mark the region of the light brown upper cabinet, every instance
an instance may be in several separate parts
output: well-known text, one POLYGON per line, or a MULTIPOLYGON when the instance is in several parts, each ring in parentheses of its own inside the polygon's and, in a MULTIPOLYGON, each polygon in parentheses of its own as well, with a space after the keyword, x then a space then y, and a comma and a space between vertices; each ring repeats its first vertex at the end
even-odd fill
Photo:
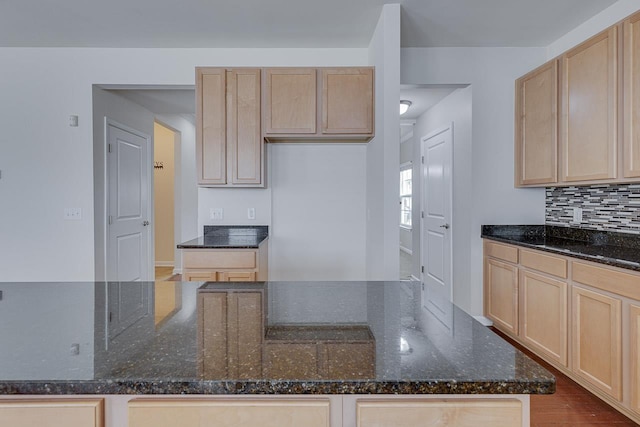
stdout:
POLYGON ((198 184, 202 186, 247 187, 264 187, 264 150, 261 132, 261 69, 233 69, 198 67, 196 71, 196 132, 198 184))
POLYGON ((370 140, 374 135, 374 67, 360 67, 356 68, 338 67, 336 68, 270 68, 264 70, 264 111, 263 118, 264 138, 269 142, 285 141, 290 142, 300 141, 331 142, 355 141, 361 142, 370 140))
POLYGON ((265 123, 265 135, 278 134, 315 134, 317 114, 316 106, 317 82, 317 69, 303 68, 272 68, 264 70, 265 80, 265 107, 264 111, 265 123))
POLYGON ((557 182, 557 172, 558 168, 557 159, 558 149, 557 145, 558 125, 557 115, 558 97, 557 83, 558 79, 558 60, 553 60, 522 77, 516 81, 516 142, 515 146, 516 164, 516 185, 520 186, 536 184, 548 184, 557 182))
POLYGON ((617 114, 618 110, 617 99, 617 27, 614 26, 590 39, 563 55, 561 61, 561 100, 562 110, 560 129, 561 153, 561 180, 567 182, 575 182, 608 179, 615 179, 617 175, 617 114))
POLYGON ((623 43, 624 73, 623 94, 624 110, 623 130, 624 138, 624 162, 623 177, 628 178, 640 178, 640 135, 638 131, 640 124, 640 56, 637 52, 640 48, 640 12, 623 21, 624 39, 623 43))
POLYGON ((373 106, 374 102, 373 95, 373 68, 332 68, 330 69, 322 69, 322 134, 373 134, 373 106))

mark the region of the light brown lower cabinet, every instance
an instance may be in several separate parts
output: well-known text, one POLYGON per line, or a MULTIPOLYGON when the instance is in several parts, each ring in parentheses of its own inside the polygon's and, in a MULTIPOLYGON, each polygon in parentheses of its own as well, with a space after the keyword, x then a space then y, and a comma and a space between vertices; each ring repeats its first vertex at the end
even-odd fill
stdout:
POLYGON ((631 369, 630 382, 631 393, 630 406, 632 410, 639 414, 640 414, 640 306, 636 305, 630 305, 629 319, 630 349, 630 365, 631 369))
POLYGON ((198 400, 194 399, 176 400, 161 399, 155 400, 140 399, 129 401, 129 427, 253 427, 257 426, 266 427, 328 427, 330 423, 330 399, 320 399, 262 400, 229 399, 211 400, 198 400))
POLYGON ((574 287, 572 291, 573 295, 573 341, 572 345, 573 357, 573 371, 599 389, 618 400, 622 400, 622 359, 621 300, 596 292, 578 287, 574 287))
POLYGON ((0 426, 17 427, 104 427, 104 404, 102 399, 70 399, 30 400, 0 400, 0 426))
POLYGON ((523 409, 522 402, 516 399, 475 399, 471 400, 459 399, 439 399, 441 400, 375 401, 357 401, 357 427, 399 427, 432 426, 479 427, 518 427, 522 426, 523 409))
POLYGON ((527 270, 520 270, 520 277, 521 294, 520 307, 521 320, 520 329, 520 337, 528 344, 536 348, 560 364, 567 367, 567 283, 527 270))
POLYGON ((485 258, 485 314, 505 331, 517 335, 518 331, 518 270, 517 266, 499 261, 491 258, 485 258))
POLYGON ((497 309, 491 312, 487 308, 495 306, 496 301, 485 301, 485 315, 493 319, 495 327, 506 333, 553 365, 565 374, 635 421, 640 424, 640 272, 541 251, 509 245, 485 241, 485 298, 490 295, 496 284, 509 282, 509 271, 514 267, 519 273, 519 307, 514 309, 507 304, 504 309, 519 315, 519 329, 516 335, 512 327, 496 315, 497 309), (515 263, 503 261, 508 256, 515 263), (510 252, 509 248, 518 252, 510 252))
POLYGON ((268 276, 268 248, 267 241, 263 241, 258 249, 183 249, 183 266, 182 281, 188 281, 246 282, 266 281, 268 276))

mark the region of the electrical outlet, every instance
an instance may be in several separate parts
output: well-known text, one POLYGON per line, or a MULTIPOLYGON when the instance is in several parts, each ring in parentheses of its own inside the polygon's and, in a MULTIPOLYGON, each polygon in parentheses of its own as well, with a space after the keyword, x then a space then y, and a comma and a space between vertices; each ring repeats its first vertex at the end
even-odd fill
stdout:
POLYGON ((582 217, 582 208, 576 207, 574 208, 573 209, 573 223, 581 223, 583 218, 582 217))
POLYGON ((251 220, 255 220, 255 208, 248 208, 247 213, 247 218, 251 220))
POLYGON ((82 209, 80 208, 65 208, 64 211, 64 219, 67 220, 81 220, 82 218, 82 209))
POLYGON ((223 208, 211 208, 210 211, 210 219, 213 220, 222 220, 224 216, 223 212, 223 208))

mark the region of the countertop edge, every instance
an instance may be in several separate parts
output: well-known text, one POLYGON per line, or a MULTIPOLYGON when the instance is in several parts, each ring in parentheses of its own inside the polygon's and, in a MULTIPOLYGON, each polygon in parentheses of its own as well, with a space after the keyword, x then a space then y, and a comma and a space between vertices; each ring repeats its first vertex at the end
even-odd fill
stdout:
POLYGON ((194 244, 189 244, 188 241, 175 246, 179 249, 259 249, 260 246, 268 240, 269 236, 266 236, 255 245, 208 245, 200 244, 202 245, 194 244))
POLYGON ((506 237, 482 235, 480 238, 532 249, 551 253, 579 259, 598 263, 615 267, 636 271, 640 271, 640 264, 622 262, 619 260, 612 258, 593 256, 555 248, 541 245, 530 244, 516 240, 512 240, 506 237))
POLYGON ((549 379, 532 380, 450 381, 431 380, 419 381, 342 381, 338 382, 292 381, 283 380, 279 381, 167 381, 158 380, 138 381, 49 381, 45 382, 33 381, 0 381, 0 395, 78 395, 82 394, 131 395, 281 395, 304 394, 330 395, 373 394, 404 394, 408 395, 421 394, 486 394, 490 395, 527 394, 553 394, 556 389, 556 381, 549 379))

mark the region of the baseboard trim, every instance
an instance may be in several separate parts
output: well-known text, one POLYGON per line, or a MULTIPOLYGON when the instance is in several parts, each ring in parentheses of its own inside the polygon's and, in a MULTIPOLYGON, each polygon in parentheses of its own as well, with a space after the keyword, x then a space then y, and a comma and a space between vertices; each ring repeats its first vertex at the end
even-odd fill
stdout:
POLYGON ((412 255, 412 250, 404 247, 402 246, 400 246, 400 250, 403 252, 408 253, 406 254, 412 255))
POLYGON ((155 267, 174 267, 175 263, 172 261, 156 261, 155 263, 155 267))
POLYGON ((488 318, 484 316, 473 316, 474 318, 484 326, 491 327, 489 326, 493 326, 493 321, 488 318))
POLYGON ((418 281, 419 283, 420 279, 413 275, 411 275, 411 280, 414 281, 418 281))
POLYGON ((182 268, 174 268, 173 270, 173 274, 182 274, 182 268))

